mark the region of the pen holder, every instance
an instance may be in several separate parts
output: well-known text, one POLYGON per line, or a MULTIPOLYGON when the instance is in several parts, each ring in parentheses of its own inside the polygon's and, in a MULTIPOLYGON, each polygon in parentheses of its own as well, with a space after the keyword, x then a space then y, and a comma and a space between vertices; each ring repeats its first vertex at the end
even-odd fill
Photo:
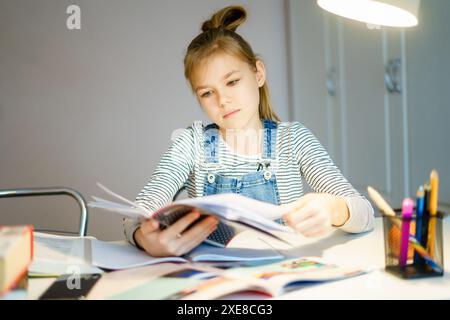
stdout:
POLYGON ((383 216, 383 222, 385 253, 385 268, 388 272, 405 279, 423 278, 430 277, 442 276, 444 267, 443 262, 443 219, 447 216, 444 212, 439 211, 436 216, 425 215, 417 219, 415 213, 410 219, 401 217, 401 209, 395 209, 396 217, 383 216), (405 240, 402 241, 402 236, 409 224, 409 234, 414 236, 432 259, 431 263, 428 258, 424 258, 423 251, 416 247, 409 241, 407 243, 407 250, 405 246, 405 240))

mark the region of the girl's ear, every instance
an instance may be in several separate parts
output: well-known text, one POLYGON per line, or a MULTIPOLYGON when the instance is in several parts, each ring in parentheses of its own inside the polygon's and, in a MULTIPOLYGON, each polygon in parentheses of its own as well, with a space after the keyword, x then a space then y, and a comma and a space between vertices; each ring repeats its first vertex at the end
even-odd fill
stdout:
POLYGON ((258 86, 258 87, 262 87, 264 84, 266 80, 266 72, 264 64, 261 60, 257 60, 256 63, 256 79, 258 86))

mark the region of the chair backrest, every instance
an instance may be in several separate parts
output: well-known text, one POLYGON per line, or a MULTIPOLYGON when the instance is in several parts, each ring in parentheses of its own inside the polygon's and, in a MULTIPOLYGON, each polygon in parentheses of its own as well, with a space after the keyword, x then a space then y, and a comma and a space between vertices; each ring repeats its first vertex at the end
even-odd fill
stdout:
MULTIPOLYGON (((88 212, 86 202, 81 194, 77 191, 73 189, 65 187, 46 187, 44 188, 31 188, 9 189, 0 189, 0 198, 20 197, 43 196, 68 195, 75 199, 79 205, 80 209, 80 220, 78 236, 86 236, 87 230, 88 216, 88 212)), ((53 230, 35 230, 38 231, 59 231, 53 230)))

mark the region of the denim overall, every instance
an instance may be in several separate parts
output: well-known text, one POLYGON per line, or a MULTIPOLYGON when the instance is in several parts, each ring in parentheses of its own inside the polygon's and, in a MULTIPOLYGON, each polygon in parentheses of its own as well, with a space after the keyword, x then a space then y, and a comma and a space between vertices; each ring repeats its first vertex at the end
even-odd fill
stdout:
MULTIPOLYGON (((205 165, 208 169, 205 179, 204 192, 204 196, 208 195, 224 193, 234 193, 265 202, 271 203, 276 205, 280 205, 277 183, 275 174, 271 166, 271 161, 275 159, 275 153, 277 126, 276 122, 268 120, 263 120, 264 134, 262 159, 256 171, 244 174, 237 178, 233 177, 226 177, 212 170, 219 165, 218 152, 219 132, 217 124, 210 124, 204 128, 204 137, 205 165)), ((220 223, 217 229, 207 239, 209 243, 216 245, 226 245, 235 234, 235 230, 231 227, 224 224, 220 223)), ((276 222, 282 223, 280 220, 276 222)))

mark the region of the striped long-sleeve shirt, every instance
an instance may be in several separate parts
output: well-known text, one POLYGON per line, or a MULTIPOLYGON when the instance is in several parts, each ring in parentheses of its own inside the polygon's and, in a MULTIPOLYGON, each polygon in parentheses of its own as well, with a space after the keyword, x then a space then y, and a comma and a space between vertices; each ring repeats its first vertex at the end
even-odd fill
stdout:
MULTIPOLYGON (((374 213, 370 202, 356 190, 352 186, 341 173, 321 144, 309 130, 298 122, 280 122, 277 128, 276 157, 270 164, 276 175, 280 204, 285 204, 295 201, 304 194, 303 181, 304 179, 315 192, 326 193, 341 196, 345 199, 349 212, 349 218, 345 224, 338 228, 351 233, 357 233, 372 230, 374 213)), ((202 121, 196 121, 177 137, 161 160, 149 181, 138 195, 135 202, 140 205, 152 211, 170 203, 179 189, 186 185, 189 197, 202 197, 208 169, 204 165, 204 148, 203 125, 202 121)), ((245 156, 232 151, 219 134, 219 165, 213 170, 224 176, 233 177, 238 177, 243 174, 256 171, 261 160, 260 156, 245 156)), ((130 219, 124 219, 124 231, 127 239, 134 245, 133 234, 139 225, 137 221, 130 219)))

